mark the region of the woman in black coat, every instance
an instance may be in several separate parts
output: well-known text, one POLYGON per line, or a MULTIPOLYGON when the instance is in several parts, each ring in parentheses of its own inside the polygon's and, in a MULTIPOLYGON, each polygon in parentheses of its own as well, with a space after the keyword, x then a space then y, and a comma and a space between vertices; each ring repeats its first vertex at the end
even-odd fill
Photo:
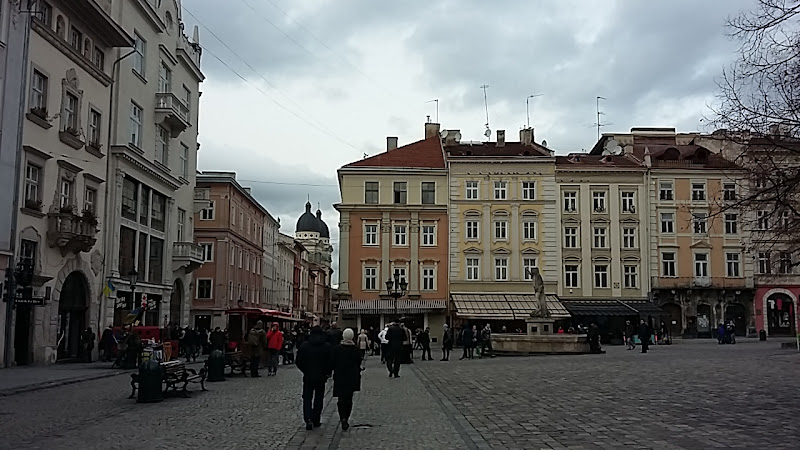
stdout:
POLYGON ((333 392, 333 396, 338 398, 337 406, 341 422, 342 430, 345 431, 349 428, 349 418, 351 414, 353 406, 353 396, 354 392, 360 391, 361 357, 360 351, 353 340, 355 336, 354 331, 348 327, 343 333, 343 337, 341 343, 334 347, 332 354, 333 378, 334 383, 333 392))

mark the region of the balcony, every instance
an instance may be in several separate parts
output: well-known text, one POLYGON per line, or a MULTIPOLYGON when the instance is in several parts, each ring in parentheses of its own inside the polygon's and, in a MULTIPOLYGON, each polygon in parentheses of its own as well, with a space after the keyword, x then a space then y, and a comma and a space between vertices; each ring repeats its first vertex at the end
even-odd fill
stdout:
POLYGON ((753 278, 711 277, 652 277, 652 289, 749 289, 753 288, 753 278))
POLYGON ((173 252, 172 259, 174 272, 182 268, 188 273, 192 272, 201 266, 204 262, 202 248, 198 245, 191 242, 175 242, 173 245, 173 252))
POLYGON ((189 108, 177 97, 171 93, 156 93, 155 119, 156 123, 162 123, 169 128, 171 137, 176 138, 187 128, 191 126, 189 108))
POLYGON ((91 212, 86 212, 82 215, 78 215, 69 207, 65 207, 58 210, 54 211, 47 214, 48 226, 47 237, 48 245, 52 248, 59 248, 63 257, 71 253, 89 252, 95 244, 97 240, 95 236, 98 230, 96 217, 91 212))

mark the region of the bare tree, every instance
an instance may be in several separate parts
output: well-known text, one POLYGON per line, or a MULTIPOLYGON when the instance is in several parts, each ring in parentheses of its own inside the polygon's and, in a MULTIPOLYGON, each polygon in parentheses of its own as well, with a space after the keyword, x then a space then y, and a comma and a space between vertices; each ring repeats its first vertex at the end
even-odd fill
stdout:
POLYGON ((719 83, 718 103, 713 109, 715 116, 711 122, 718 130, 707 138, 719 141, 717 147, 726 156, 750 171, 750 177, 742 182, 735 199, 726 199, 721 208, 722 212, 737 210, 746 218, 744 225, 751 231, 753 258, 763 255, 778 256, 766 269, 789 272, 794 265, 800 264, 800 149, 800 36, 800 0, 758 0, 756 8, 728 20, 727 25, 731 36, 739 41, 740 45, 737 59, 724 72, 719 83))

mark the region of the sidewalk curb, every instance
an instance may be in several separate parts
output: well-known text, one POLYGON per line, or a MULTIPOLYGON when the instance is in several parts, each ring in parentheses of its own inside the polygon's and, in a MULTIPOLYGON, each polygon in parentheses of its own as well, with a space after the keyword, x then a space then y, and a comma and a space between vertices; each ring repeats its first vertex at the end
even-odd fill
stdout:
POLYGON ((0 390, 0 397, 6 397, 29 392, 44 390, 66 385, 74 384, 117 376, 130 373, 128 370, 117 370, 117 371, 84 377, 76 377, 22 386, 15 388, 0 390))

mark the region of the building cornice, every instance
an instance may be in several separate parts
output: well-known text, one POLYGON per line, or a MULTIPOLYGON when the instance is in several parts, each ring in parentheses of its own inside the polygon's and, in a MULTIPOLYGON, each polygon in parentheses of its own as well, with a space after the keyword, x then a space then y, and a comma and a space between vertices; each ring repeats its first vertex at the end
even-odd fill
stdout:
POLYGON ((201 70, 194 61, 188 53, 184 48, 179 47, 176 52, 177 54, 178 60, 182 62, 189 70, 194 76, 199 83, 205 80, 205 77, 201 70))
POLYGON ((44 25, 37 19, 31 21, 31 28, 39 34, 45 40, 65 55, 86 72, 96 79, 107 88, 112 82, 111 77, 96 67, 89 61, 70 46, 67 42, 56 35, 54 31, 44 25))
POLYGON ((332 205, 339 211, 379 211, 412 212, 438 212, 446 214, 448 211, 448 205, 401 205, 351 204, 337 203, 332 205))
POLYGON ((112 146, 111 153, 124 160, 161 182, 170 189, 174 191, 178 190, 182 184, 179 180, 165 173, 154 165, 140 156, 138 152, 134 155, 130 147, 126 146, 112 146))

